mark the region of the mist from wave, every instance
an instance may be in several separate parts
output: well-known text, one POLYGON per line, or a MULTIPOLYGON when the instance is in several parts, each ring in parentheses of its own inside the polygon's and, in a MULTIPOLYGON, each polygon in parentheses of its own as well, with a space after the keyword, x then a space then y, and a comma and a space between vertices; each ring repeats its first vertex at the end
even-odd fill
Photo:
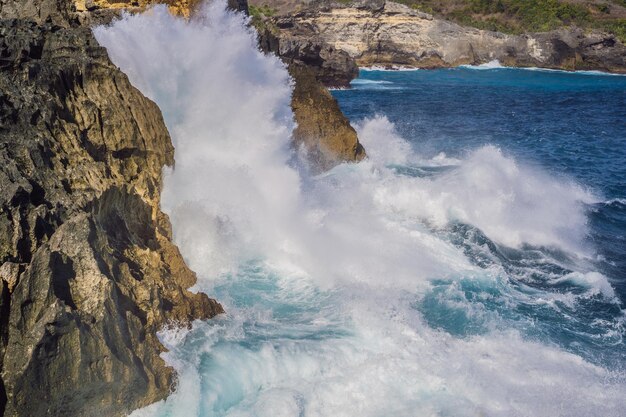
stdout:
POLYGON ((135 412, 134 416, 375 416, 386 415, 465 416, 620 415, 626 407, 624 368, 606 366, 618 356, 623 328, 619 301, 606 277, 589 266, 595 250, 585 242, 588 229, 585 207, 599 199, 575 183, 525 166, 492 145, 480 147, 455 159, 441 153, 429 158, 417 153, 384 116, 365 119, 356 127, 370 158, 358 164, 343 164, 322 175, 312 177, 289 145, 293 123, 289 105, 291 82, 279 59, 259 53, 255 35, 241 15, 225 11, 223 2, 207 3, 199 16, 190 22, 170 16, 165 7, 156 7, 141 15, 127 16, 109 26, 95 29, 96 37, 135 85, 160 106, 176 147, 176 168, 166 172, 161 205, 172 221, 174 238, 190 267, 199 273, 197 289, 216 296, 228 313, 212 321, 195 323, 193 329, 170 329, 162 332, 166 361, 177 369, 180 381, 174 393, 165 401, 135 412), (601 323, 583 315, 591 303, 609 311, 601 323), (608 358, 598 357, 594 342, 612 352, 608 358))

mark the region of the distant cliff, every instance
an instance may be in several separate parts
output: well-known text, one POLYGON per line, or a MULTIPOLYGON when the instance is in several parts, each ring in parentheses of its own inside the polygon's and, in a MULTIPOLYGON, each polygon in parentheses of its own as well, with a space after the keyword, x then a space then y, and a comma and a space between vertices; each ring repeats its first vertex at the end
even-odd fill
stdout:
POLYGON ((62 1, 45 1, 3 5, 0 15, 21 18, 0 20, 0 366, 0 413, 9 416, 118 416, 166 397, 175 382, 174 372, 158 355, 164 350, 155 333, 169 322, 187 324, 196 319, 207 319, 223 311, 220 305, 203 294, 194 294, 185 290, 196 283, 196 276, 185 264, 176 246, 172 242, 169 220, 159 209, 162 166, 173 164, 174 150, 158 107, 130 84, 127 77, 109 60, 105 49, 99 46, 88 28, 73 27, 72 8, 62 1))
MULTIPOLYGON (((588 32, 575 28, 565 28, 549 32, 512 35, 461 26, 452 22, 440 19, 400 4, 382 0, 361 0, 347 3, 324 1, 304 2, 299 11, 268 17, 266 25, 271 28, 282 49, 295 49, 293 45, 315 44, 347 54, 359 66, 400 66, 426 68, 450 67, 465 64, 479 64, 496 60, 507 66, 536 67, 572 70, 597 70, 626 73, 626 48, 613 34, 597 31, 588 32)), ((349 64, 343 64, 343 68, 349 68, 349 64)))

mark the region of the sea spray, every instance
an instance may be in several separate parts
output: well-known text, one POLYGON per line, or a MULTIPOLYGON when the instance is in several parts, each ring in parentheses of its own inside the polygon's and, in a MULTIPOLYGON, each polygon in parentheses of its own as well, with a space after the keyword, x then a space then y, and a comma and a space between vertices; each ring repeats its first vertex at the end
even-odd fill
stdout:
MULTIPOLYGON (((580 240, 586 233, 582 203, 594 198, 576 186, 528 170, 493 146, 479 149, 464 159, 419 157, 383 117, 363 122, 358 130, 371 158, 359 164, 345 164, 317 177, 308 176, 292 153, 288 140, 293 124, 289 109, 290 81, 279 59, 259 53, 254 35, 241 15, 225 11, 222 3, 210 3, 190 22, 170 16, 163 6, 95 30, 97 38, 137 87, 159 104, 176 147, 176 168, 166 173, 162 206, 171 216, 176 241, 189 264, 199 275, 198 288, 216 295, 225 306, 228 315, 195 325, 193 330, 168 330, 162 334, 166 359, 179 373, 178 388, 168 400, 138 411, 134 415, 175 416, 330 416, 430 415, 435 416, 620 415, 625 406, 623 376, 566 351, 547 336, 526 331, 537 318, 524 315, 525 308, 563 294, 550 288, 528 287, 528 268, 511 269, 498 243, 512 251, 527 251, 526 245, 545 245, 566 254, 558 266, 548 253, 535 249, 538 274, 555 285, 585 281, 578 291, 566 293, 574 307, 587 297, 610 296, 604 276, 577 268, 576 259, 589 253, 580 240), (565 209, 572 221, 567 229, 558 214, 565 209)), ((545 307, 557 319, 565 318, 565 313, 545 307)))

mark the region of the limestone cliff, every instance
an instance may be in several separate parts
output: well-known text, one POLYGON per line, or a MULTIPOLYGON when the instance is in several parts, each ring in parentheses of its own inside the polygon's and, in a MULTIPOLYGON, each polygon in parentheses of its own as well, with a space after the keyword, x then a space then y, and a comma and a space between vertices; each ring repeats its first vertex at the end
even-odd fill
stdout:
POLYGON ((7 416, 119 416, 167 396, 176 380, 174 373, 159 356, 163 349, 155 333, 169 322, 186 324, 195 319, 206 319, 223 311, 220 305, 203 294, 193 294, 186 290, 196 282, 195 274, 189 270, 172 241, 169 221, 159 208, 162 166, 173 164, 173 148, 159 109, 130 84, 126 76, 109 60, 106 51, 98 45, 88 28, 73 28, 62 2, 43 0, 36 11, 11 8, 9 2, 2 3, 1 15, 23 18, 0 20, 0 366, 0 409, 7 416))
POLYGON ((292 95, 291 106, 297 126, 293 133, 293 142, 295 147, 304 150, 313 172, 325 171, 343 162, 357 162, 366 157, 365 150, 359 141, 356 133, 330 93, 327 87, 348 87, 350 82, 358 76, 358 68, 354 60, 345 52, 331 46, 318 37, 312 36, 285 36, 285 32, 281 32, 273 20, 264 18, 261 25, 257 25, 260 49, 265 52, 275 54, 287 64, 289 72, 294 81, 294 90, 292 95))
POLYGON ((269 30, 265 30, 260 33, 259 40, 260 46, 263 52, 277 54, 288 66, 289 72, 294 81, 294 90, 292 95, 291 106, 297 126, 293 133, 293 142, 296 148, 304 148, 313 172, 323 172, 343 162, 357 162, 366 157, 365 150, 359 141, 356 133, 328 90, 327 86, 345 86, 358 75, 358 69, 352 60, 343 53, 328 48, 325 44, 307 40, 287 46, 269 30))
POLYGON ((335 88, 347 88, 352 80, 358 76, 358 67, 354 59, 347 53, 327 43, 319 37, 310 33, 300 35, 287 32, 280 32, 277 27, 273 26, 265 27, 260 30, 260 40, 261 50, 273 52, 287 62, 298 61, 310 68, 314 73, 316 78, 326 87, 335 88))
POLYGON ((357 162, 361 160, 366 156, 364 148, 359 142, 355 131, 341 111, 336 101, 329 92, 315 77, 315 72, 308 66, 298 62, 289 64, 289 71, 295 82, 291 105, 297 125, 293 133, 293 139, 296 146, 304 146, 314 171, 325 171, 344 161, 357 162))
POLYGON ((448 21, 436 19, 429 15, 389 1, 379 0, 362 0, 349 3, 341 3, 324 1, 306 2, 307 6, 304 10, 272 18, 273 24, 278 30, 277 36, 283 44, 297 43, 309 38, 348 54, 360 66, 402 66, 426 68, 447 67, 463 64, 480 64, 496 59, 506 65, 515 66, 531 66, 572 70, 594 69, 621 73, 626 72, 626 47, 610 34, 598 32, 586 33, 579 29, 573 28, 544 33, 520 35, 511 35, 464 27, 448 21))

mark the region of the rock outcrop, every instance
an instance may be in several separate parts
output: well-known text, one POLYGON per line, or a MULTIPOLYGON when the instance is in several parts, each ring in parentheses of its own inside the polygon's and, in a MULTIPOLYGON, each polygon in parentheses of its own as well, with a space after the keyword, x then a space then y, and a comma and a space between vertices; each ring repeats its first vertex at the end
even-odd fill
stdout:
POLYGON ((358 74, 358 68, 352 59, 342 52, 334 50, 323 43, 306 39, 291 43, 275 36, 271 30, 267 29, 258 37, 261 49, 267 53, 273 53, 280 57, 288 66, 289 72, 294 81, 294 90, 292 94, 291 106, 297 126, 293 133, 293 143, 296 148, 304 150, 313 172, 325 171, 343 162, 357 162, 366 157, 365 150, 359 141, 356 132, 339 107, 337 102, 328 90, 327 86, 347 86, 358 74))
MULTIPOLYGON (((172 14, 188 18, 192 16, 198 7, 202 4, 203 0, 136 0, 132 1, 128 0, 74 0, 74 9, 78 17, 82 24, 99 24, 108 22, 114 17, 119 16, 122 11, 126 11, 134 13, 142 12, 151 5, 158 4, 166 4, 172 14)), ((247 13, 248 9, 247 0, 227 0, 227 5, 230 9, 247 13)))
POLYGON ((509 66, 529 66, 573 70, 598 70, 626 73, 626 48, 613 35, 599 32, 587 33, 575 28, 543 33, 520 35, 511 35, 464 27, 448 21, 438 19, 400 4, 382 0, 354 1, 348 4, 323 1, 309 2, 307 9, 289 14, 272 18, 273 27, 277 28, 276 36, 284 45, 303 44, 312 39, 328 48, 347 53, 360 67, 377 66, 393 67, 398 66, 426 68, 449 67, 465 64, 480 64, 495 60, 509 66))
POLYGON ((207 319, 223 311, 219 304, 205 295, 186 291, 197 280, 172 242, 169 220, 159 209, 162 166, 173 164, 173 148, 159 109, 130 84, 127 77, 109 60, 105 49, 99 46, 88 28, 76 27, 74 10, 61 0, 28 0, 21 9, 10 1, 1 3, 0 16, 18 18, 0 20, 0 364, 0 413, 9 416, 117 416, 166 397, 175 382, 175 372, 158 356, 164 350, 155 333, 169 323, 189 324, 193 319, 207 319))
POLYGON ((357 162, 366 157, 364 148, 359 142, 355 131, 341 111, 336 101, 325 87, 316 79, 315 72, 308 66, 298 62, 292 62, 289 66, 289 72, 295 81, 291 104, 297 126, 293 133, 294 144, 298 147, 304 147, 313 170, 318 172, 327 170, 342 162, 357 162))
MULTIPOLYGON (((155 333, 169 324, 188 325, 195 319, 206 319, 223 312, 222 306, 205 295, 186 291, 197 281, 171 240, 171 227, 167 216, 159 210, 162 166, 174 164, 172 144, 158 107, 132 86, 126 77, 109 59, 105 49, 99 46, 87 25, 108 22, 123 10, 142 11, 151 0, 120 4, 106 0, 84 1, 56 0, 0 0, 0 416, 119 416, 166 397, 175 383, 175 373, 159 356, 164 350, 155 333)), ((342 161, 357 161, 365 156, 354 131, 328 91, 318 82, 324 73, 307 67, 301 59, 307 54, 298 53, 285 58, 296 83, 292 106, 299 126, 293 136, 297 147, 304 146, 316 170, 327 169, 342 161)), ((196 1, 169 1, 172 11, 188 17, 196 1)), ((230 0, 230 8, 247 9, 246 0, 230 0)), ((313 60, 322 51, 313 46, 313 60)), ((356 68, 350 57, 343 64, 356 68)))
POLYGON ((301 62, 310 68, 314 73, 316 78, 325 86, 331 88, 347 88, 352 80, 358 76, 359 69, 354 59, 345 51, 338 49, 322 40, 319 36, 302 33, 296 30, 280 32, 279 27, 273 26, 264 29, 259 33, 261 49, 267 52, 272 52, 279 56, 286 62, 301 62))

